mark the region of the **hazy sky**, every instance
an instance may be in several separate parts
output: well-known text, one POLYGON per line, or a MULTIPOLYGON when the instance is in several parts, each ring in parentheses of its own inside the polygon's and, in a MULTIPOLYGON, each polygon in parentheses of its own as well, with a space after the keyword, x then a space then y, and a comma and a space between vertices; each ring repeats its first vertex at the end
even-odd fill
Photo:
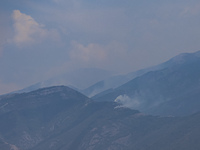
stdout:
POLYGON ((16 0, 0 0, 0 93, 3 93, 27 86, 36 82, 41 81, 59 74, 80 68, 100 68, 113 71, 119 73, 125 73, 157 64, 161 63, 178 54, 184 52, 194 52, 200 49, 200 0, 16 0))

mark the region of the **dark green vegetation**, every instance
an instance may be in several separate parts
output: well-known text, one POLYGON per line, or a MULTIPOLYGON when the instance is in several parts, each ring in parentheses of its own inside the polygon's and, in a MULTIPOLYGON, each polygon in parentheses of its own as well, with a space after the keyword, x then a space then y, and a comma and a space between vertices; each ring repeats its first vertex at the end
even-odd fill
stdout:
POLYGON ((41 89, 32 92, 21 94, 15 94, 1 97, 0 104, 0 149, 3 150, 17 149, 24 150, 77 150, 81 150, 85 149, 90 150, 100 150, 104 149, 117 150, 130 150, 134 149, 141 150, 175 150, 179 149, 184 150, 198 150, 200 147, 199 139, 200 135, 200 112, 186 117, 160 117, 145 115, 136 110, 132 110, 127 108, 119 107, 117 103, 111 102, 94 102, 85 96, 65 86, 59 86, 57 87, 53 87, 41 89))

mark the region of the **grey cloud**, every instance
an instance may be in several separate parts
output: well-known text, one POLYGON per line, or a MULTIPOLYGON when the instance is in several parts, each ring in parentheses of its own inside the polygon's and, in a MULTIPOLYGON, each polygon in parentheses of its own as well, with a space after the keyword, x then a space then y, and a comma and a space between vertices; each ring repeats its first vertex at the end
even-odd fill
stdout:
POLYGON ((8 23, 0 27, 0 51, 4 53, 0 55, 1 62, 0 65, 2 72, 0 76, 1 81, 9 81, 15 83, 23 83, 23 85, 39 81, 57 74, 75 69, 84 67, 96 67, 114 71, 120 73, 125 73, 157 64, 163 62, 171 57, 183 52, 193 52, 199 49, 200 45, 199 38, 200 40, 199 1, 197 0, 188 1, 186 0, 178 1, 174 0, 162 1, 157 0, 153 1, 146 1, 126 0, 128 1, 114 0, 93 1, 85 0, 72 0, 66 1, 62 0, 40 1, 26 1, 22 0, 15 2, 8 0, 5 5, 1 1, 1 11, 5 11, 7 18, 11 18, 12 10, 18 8, 18 12, 25 21, 14 20, 14 22, 2 19, 8 23), (11 42, 1 42, 8 38, 15 39, 15 45, 11 42), (15 32, 12 33, 14 29, 12 26, 15 22, 15 32), (11 26, 8 31, 5 26, 11 26), (29 75, 29 79, 23 80, 29 75), (60 43, 55 40, 60 40, 60 43), (22 51, 17 50, 22 49, 22 51))
POLYGON ((33 43, 37 43, 46 38, 58 39, 59 37, 58 33, 54 30, 48 30, 44 28, 44 25, 38 23, 30 16, 20 12, 20 10, 14 10, 13 13, 14 27, 15 31, 14 40, 13 40, 16 45, 18 46, 25 45, 33 43))

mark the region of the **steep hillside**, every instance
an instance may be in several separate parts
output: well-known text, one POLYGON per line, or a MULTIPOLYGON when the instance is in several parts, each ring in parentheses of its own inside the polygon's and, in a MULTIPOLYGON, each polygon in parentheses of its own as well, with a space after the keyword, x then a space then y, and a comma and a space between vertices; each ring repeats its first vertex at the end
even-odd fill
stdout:
POLYGON ((84 94, 90 97, 91 97, 102 92, 106 90, 113 90, 111 89, 116 88, 121 85, 122 85, 131 80, 146 73, 150 71, 157 70, 162 68, 166 66, 162 64, 160 65, 159 65, 147 68, 132 72, 128 73, 129 74, 119 75, 111 76, 111 77, 104 80, 98 82, 81 91, 84 94))
POLYGON ((134 149, 141 150, 153 150, 157 149, 168 150, 175 150, 179 149, 186 150, 196 150, 200 148, 200 143, 198 142, 200 133, 200 113, 199 113, 186 117, 179 118, 175 117, 160 117, 145 115, 137 111, 122 107, 118 104, 113 102, 94 102, 78 92, 64 86, 59 86, 57 87, 53 87, 41 89, 29 93, 8 95, 1 98, 0 103, 0 149, 5 150, 42 150, 46 149, 51 150, 64 150, 68 149, 73 150, 81 150, 85 149, 90 150, 100 150, 105 149, 122 150, 130 150, 134 149))
POLYGON ((185 53, 178 55, 167 61, 158 65, 143 69, 137 71, 131 72, 127 74, 121 75, 113 76, 107 79, 100 81, 89 87, 81 91, 84 94, 88 96, 92 97, 99 94, 102 95, 101 92, 108 91, 106 90, 111 90, 120 86, 126 83, 135 78, 143 75, 151 71, 155 71, 160 70, 178 65, 183 64, 188 62, 186 61, 192 61, 200 58, 200 51, 197 52, 193 54, 187 53, 185 53))
POLYGON ((200 111, 200 99, 199 101, 200 93, 200 60, 199 53, 195 53, 193 54, 183 54, 176 57, 165 63, 170 66, 163 69, 155 71, 151 71, 141 76, 136 78, 121 86, 113 90, 108 91, 104 94, 99 94, 93 97, 94 100, 99 101, 116 101, 123 104, 124 106, 140 110, 140 111, 152 114, 161 115, 186 115, 194 113, 200 111))
POLYGON ((0 129, 0 134, 2 138, 9 143, 11 143, 21 149, 27 149, 42 141, 51 134, 51 131, 58 126, 59 128, 60 121, 65 118, 62 118, 62 113, 66 112, 70 118, 77 114, 73 112, 91 101, 88 98, 78 92, 63 86, 58 87, 54 87, 42 89, 33 92, 21 94, 8 95, 0 100, 0 122, 1 120, 0 129))

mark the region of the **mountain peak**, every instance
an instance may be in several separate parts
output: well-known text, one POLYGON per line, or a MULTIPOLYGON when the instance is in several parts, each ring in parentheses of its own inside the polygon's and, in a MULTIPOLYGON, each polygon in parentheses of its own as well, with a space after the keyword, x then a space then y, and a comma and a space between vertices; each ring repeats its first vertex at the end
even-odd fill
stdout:
POLYGON ((194 56, 200 57, 200 50, 194 53, 196 55, 194 56))
POLYGON ((66 86, 51 86, 53 87, 49 87, 41 88, 37 90, 30 92, 33 93, 41 95, 48 95, 53 93, 64 92, 74 92, 76 91, 66 86))
POLYGON ((200 56, 200 51, 196 51, 198 52, 190 53, 182 53, 176 56, 161 64, 162 67, 167 68, 165 67, 170 67, 175 65, 179 65, 181 64, 194 62, 198 60, 199 60, 200 56))

